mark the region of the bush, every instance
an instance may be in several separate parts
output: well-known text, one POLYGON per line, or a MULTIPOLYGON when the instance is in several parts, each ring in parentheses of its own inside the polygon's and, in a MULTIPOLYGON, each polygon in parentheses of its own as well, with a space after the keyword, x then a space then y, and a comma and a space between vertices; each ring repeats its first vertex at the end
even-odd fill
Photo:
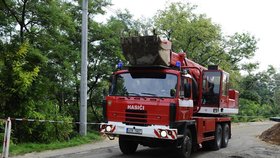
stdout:
POLYGON ((257 116, 266 117, 270 117, 272 116, 273 108, 272 109, 271 105, 265 104, 260 104, 253 101, 241 98, 240 98, 239 115, 244 116, 257 116))
POLYGON ((4 139, 5 125, 5 123, 0 120, 0 154, 2 151, 2 147, 4 139))
POLYGON ((262 121, 272 116, 272 112, 273 110, 271 106, 267 104, 264 104, 262 105, 254 101, 248 100, 249 99, 240 98, 239 114, 237 115, 232 116, 232 121, 235 122, 253 122, 262 121))
POLYGON ((55 141, 59 141, 68 140, 73 131, 72 117, 61 115, 56 105, 50 102, 45 103, 39 102, 35 103, 30 101, 26 107, 28 108, 28 113, 26 114, 27 118, 35 119, 38 121, 32 122, 21 122, 23 121, 12 122, 12 136, 13 142, 17 143, 28 142, 47 143, 55 141), (47 120, 62 121, 61 123, 55 122, 40 122, 37 120, 47 120))

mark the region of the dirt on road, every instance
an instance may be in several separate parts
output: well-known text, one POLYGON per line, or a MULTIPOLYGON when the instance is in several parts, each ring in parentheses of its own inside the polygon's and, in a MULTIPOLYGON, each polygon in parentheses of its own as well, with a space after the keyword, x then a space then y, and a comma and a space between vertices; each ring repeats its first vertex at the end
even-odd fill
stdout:
POLYGON ((278 145, 280 145, 280 123, 276 124, 267 130, 263 132, 260 136, 260 139, 267 142, 278 145))
MULTIPOLYGON (((259 139, 262 132, 270 128, 276 124, 276 122, 267 121, 269 122, 264 122, 242 123, 232 125, 232 138, 231 138, 227 148, 223 148, 217 151, 199 151, 192 154, 191 158, 257 158, 280 158, 280 146, 267 143, 259 139)), ((41 152, 42 153, 30 153, 22 156, 18 156, 15 158, 78 158, 76 157, 83 158, 175 158, 177 157, 175 153, 171 151, 164 149, 153 149, 146 147, 140 146, 135 154, 127 156, 122 154, 119 150, 118 143, 117 139, 113 141, 106 140, 92 144, 88 144, 80 146, 57 150, 41 152)))

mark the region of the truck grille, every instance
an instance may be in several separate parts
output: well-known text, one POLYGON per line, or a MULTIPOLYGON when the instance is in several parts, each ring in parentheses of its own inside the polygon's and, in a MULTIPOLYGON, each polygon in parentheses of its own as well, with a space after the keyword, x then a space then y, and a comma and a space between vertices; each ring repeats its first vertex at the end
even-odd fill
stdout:
POLYGON ((128 125, 147 126, 148 126, 147 121, 147 111, 143 110, 133 110, 127 109, 125 112, 125 121, 124 123, 128 125))

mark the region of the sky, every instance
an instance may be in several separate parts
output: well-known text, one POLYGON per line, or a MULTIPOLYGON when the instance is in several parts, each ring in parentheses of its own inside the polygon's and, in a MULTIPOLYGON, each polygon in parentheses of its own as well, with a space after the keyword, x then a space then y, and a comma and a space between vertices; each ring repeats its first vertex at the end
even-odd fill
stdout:
POLYGON ((112 0, 113 6, 108 10, 108 14, 113 14, 114 11, 118 9, 128 9, 133 14, 135 18, 146 17, 152 17, 156 14, 158 10, 162 10, 171 2, 189 2, 194 5, 198 6, 195 12, 205 14, 215 23, 220 25, 223 33, 226 35, 232 35, 236 32, 240 33, 244 32, 248 32, 253 35, 259 40, 257 45, 259 49, 255 52, 255 57, 249 61, 256 61, 260 63, 259 71, 267 70, 268 65, 272 65, 280 71, 280 52, 278 47, 280 44, 280 0, 112 0))

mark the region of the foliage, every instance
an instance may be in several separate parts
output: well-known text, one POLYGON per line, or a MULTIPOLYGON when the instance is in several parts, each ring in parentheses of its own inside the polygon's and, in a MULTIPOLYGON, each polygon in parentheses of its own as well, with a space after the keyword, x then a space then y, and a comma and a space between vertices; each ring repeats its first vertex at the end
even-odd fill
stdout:
MULTIPOLYGON (((3 145, 4 136, 5 132, 4 134, 5 130, 5 125, 4 121, 0 120, 0 147, 1 147, 2 143, 3 145)), ((0 148, 0 149, 1 149, 1 148, 0 148)))
POLYGON ((186 4, 178 2, 179 3, 171 3, 168 7, 163 10, 160 10, 155 17, 155 25, 157 29, 161 34, 165 34, 167 38, 173 42, 173 50, 176 52, 181 52, 179 51, 188 52, 187 57, 202 65, 211 65, 215 64, 220 66, 226 70, 239 70, 239 63, 242 59, 246 59, 251 58, 254 54, 255 50, 257 49, 256 44, 257 42, 254 36, 253 36, 248 33, 235 33, 234 35, 228 36, 223 35, 221 31, 220 26, 212 22, 210 18, 203 14, 195 14, 194 11, 197 8, 189 3, 186 4))
MULTIPOLYGON (((255 74, 252 73, 251 69, 249 69, 248 75, 242 77, 240 84, 241 89, 240 90, 240 109, 239 107, 240 112, 239 115, 242 116, 247 116, 246 120, 251 120, 260 117, 269 118, 267 117, 278 116, 280 115, 279 96, 280 96, 279 91, 279 86, 278 82, 279 73, 277 73, 275 69, 271 66, 269 66, 267 70, 262 72, 259 72, 255 74)), ((242 121, 244 121, 244 118, 243 119, 242 121)))
POLYGON ((34 81, 37 77, 40 69, 40 65, 43 61, 43 57, 39 54, 37 54, 37 50, 30 47, 28 43, 23 43, 19 48, 19 49, 12 53, 10 52, 2 52, 1 57, 3 64, 0 74, 0 95, 1 101, 0 99, 1 109, 6 113, 2 113, 2 118, 4 117, 17 115, 16 111, 19 106, 17 102, 20 101, 24 101, 26 95, 30 89, 34 81), (34 62, 28 59, 38 60, 34 62))
MULTIPOLYGON (((52 120, 60 120, 70 122, 78 120, 79 108, 80 42, 81 29, 81 1, 76 0, 72 1, 41 1, 27 0, 23 1, 7 0, 0 0, 0 17, 1 21, 0 38, 0 104, 1 118, 11 117, 43 119, 52 120)), ((103 7, 111 4, 107 0, 102 0, 97 2, 89 1, 89 8, 90 17, 89 22, 89 30, 94 33, 89 34, 90 43, 89 47, 90 53, 89 52, 90 59, 98 61, 94 64, 99 66, 101 59, 108 57, 98 69, 100 72, 93 71, 89 72, 89 77, 94 78, 89 80, 89 84, 93 85, 103 77, 110 74, 108 67, 112 66, 105 63, 116 60, 115 55, 115 49, 119 49, 119 47, 115 48, 118 43, 114 43, 118 37, 116 34, 112 35, 108 34, 106 30, 107 25, 99 24, 93 21, 94 15, 104 13, 103 7), (93 43, 102 40, 102 47, 97 46, 93 43), (100 33, 94 30, 105 30, 100 33), (111 39, 111 41, 103 41, 105 39, 111 39), (113 35, 116 38, 108 38, 113 35)), ((75 133, 72 124, 55 124, 35 122, 29 123, 16 122, 13 127, 13 137, 15 142, 25 142, 29 141, 38 142, 50 142, 50 141, 67 139, 75 133)), ((90 64, 89 70, 96 67, 90 64)))
POLYGON ((219 49, 221 34, 219 26, 212 23, 211 19, 207 18, 206 15, 198 15, 193 13, 196 7, 189 4, 177 3, 173 3, 163 10, 159 11, 155 18, 155 25, 161 34, 165 34, 173 43, 173 48, 175 52, 188 52, 188 57, 200 64, 206 65, 212 61, 207 61, 211 55, 212 56, 210 59, 214 60, 215 58, 212 53, 219 54, 219 49))
POLYGON ((57 105, 49 102, 35 102, 31 101, 27 104, 28 106, 27 114, 25 116, 28 118, 33 118, 37 120, 49 120, 62 121, 62 123, 41 122, 37 121, 33 122, 14 122, 13 125, 15 127, 15 131, 13 133, 16 135, 21 135, 13 140, 15 143, 20 142, 29 142, 27 141, 43 143, 41 142, 47 143, 58 140, 59 141, 68 140, 70 137, 73 131, 73 123, 72 125, 73 120, 72 117, 63 116, 59 113, 59 109, 57 105))
POLYGON ((270 116, 271 113, 273 109, 272 110, 271 106, 265 104, 261 105, 254 101, 241 98, 240 101, 240 110, 239 114, 242 116, 262 116, 266 117, 270 116))
POLYGON ((97 132, 91 132, 87 134, 88 135, 84 137, 78 136, 80 135, 74 137, 70 140, 64 141, 57 141, 50 143, 45 143, 41 144, 37 143, 29 143, 15 144, 11 144, 10 149, 11 156, 12 155, 18 155, 33 152, 38 152, 47 150, 51 150, 69 147, 75 146, 88 143, 94 142, 102 139, 97 132))
POLYGON ((278 89, 277 88, 274 92, 273 98, 274 102, 274 104, 272 106, 273 110, 274 109, 272 113, 274 115, 280 116, 280 90, 278 89))

